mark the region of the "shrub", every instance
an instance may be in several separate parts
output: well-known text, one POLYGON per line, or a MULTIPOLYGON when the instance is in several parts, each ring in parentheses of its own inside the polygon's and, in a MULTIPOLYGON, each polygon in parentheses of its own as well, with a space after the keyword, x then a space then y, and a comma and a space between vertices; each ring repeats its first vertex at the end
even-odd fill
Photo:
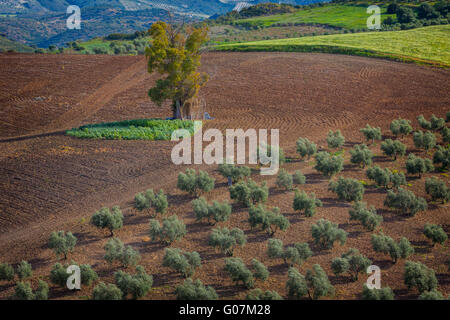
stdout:
POLYGON ((151 288, 153 284, 153 277, 147 274, 142 266, 136 266, 136 274, 132 275, 124 272, 120 270, 114 274, 116 284, 122 293, 125 299, 130 294, 134 300, 142 297, 146 295, 151 288))
POLYGON ((435 289, 432 290, 423 292, 418 298, 420 300, 445 300, 445 299, 441 293, 435 289))
POLYGON ((221 203, 215 200, 212 205, 208 205, 206 201, 203 197, 198 198, 192 201, 192 205, 197 221, 200 221, 207 218, 208 223, 213 225, 218 222, 227 221, 231 214, 232 209, 230 205, 226 202, 221 203))
POLYGON ((308 159, 312 156, 317 152, 317 145, 313 142, 310 141, 306 138, 299 138, 296 142, 297 149, 297 153, 299 153, 302 158, 306 157, 307 155, 308 159))
POLYGON ((29 282, 19 282, 15 288, 15 291, 14 298, 18 300, 34 300, 35 298, 35 296, 32 290, 31 286, 29 282))
POLYGON ((194 274, 195 270, 201 265, 201 260, 200 255, 196 252, 185 252, 179 249, 173 248, 165 248, 165 254, 163 260, 163 266, 168 267, 176 271, 181 273, 185 278, 190 277, 194 274))
POLYGON ((237 283, 238 285, 240 281, 246 288, 252 288, 254 285, 254 281, 252 272, 248 269, 240 258, 227 258, 225 261, 225 266, 224 270, 229 274, 233 282, 237 283))
POLYGON ((251 264, 252 264, 253 274, 255 278, 255 279, 259 279, 263 281, 267 280, 267 279, 269 276, 269 272, 266 266, 262 263, 256 259, 252 259, 251 264))
POLYGON ((342 229, 338 228, 337 224, 335 224, 327 220, 321 219, 315 224, 313 224, 311 228, 312 236, 316 245, 318 245, 323 248, 331 249, 334 245, 334 241, 339 241, 342 245, 346 243, 347 233, 342 229))
POLYGON ((390 129, 393 134, 397 136, 400 135, 405 136, 403 135, 407 135, 412 132, 411 122, 409 120, 403 119, 396 119, 391 122, 390 129))
POLYGON ((296 211, 304 211, 304 213, 306 217, 311 217, 315 214, 317 206, 318 207, 322 207, 322 201, 316 198, 314 193, 312 193, 308 196, 305 191, 298 192, 300 191, 296 190, 293 202, 293 209, 296 211))
POLYGON ((264 292, 260 289, 254 289, 250 291, 246 297, 246 300, 283 300, 281 296, 275 291, 268 290, 264 292))
POLYGON ((14 269, 10 264, 6 263, 1 263, 0 266, 0 280, 10 281, 14 280, 14 269))
POLYGON ((436 137, 433 133, 429 132, 427 132, 423 133, 422 131, 418 131, 413 133, 413 139, 415 147, 420 148, 427 150, 434 148, 436 144, 436 137))
POLYGON ((433 158, 433 163, 436 164, 441 164, 441 168, 445 170, 446 169, 449 167, 450 161, 450 148, 444 148, 440 146, 437 146, 438 150, 434 153, 433 158))
POLYGON ((21 262, 17 267, 17 268, 16 272, 20 280, 28 278, 32 276, 32 266, 26 261, 21 261, 21 262))
POLYGON ((339 275, 346 272, 350 273, 353 281, 358 281, 358 274, 366 271, 367 267, 371 265, 372 261, 363 255, 356 249, 352 248, 341 256, 340 258, 336 258, 332 260, 331 266, 333 271, 337 275, 339 275))
POLYGON ((360 129, 360 133, 361 131, 364 135, 366 139, 366 141, 368 141, 372 140, 372 142, 373 144, 375 140, 380 140, 382 139, 382 135, 381 130, 379 127, 371 127, 368 123, 365 128, 360 129))
POLYGON ((430 119, 431 126, 431 130, 437 131, 442 129, 443 128, 445 124, 445 120, 443 118, 439 118, 437 117, 433 114, 430 119))
POLYGON ((371 241, 372 245, 374 251, 385 254, 389 254, 394 264, 401 258, 405 259, 409 257, 410 255, 414 253, 414 249, 412 248, 408 239, 404 237, 397 243, 390 237, 385 235, 381 233, 380 235, 375 235, 377 234, 372 235, 371 241))
POLYGON ((125 267, 132 265, 136 265, 140 258, 139 252, 135 250, 130 246, 125 246, 120 239, 116 238, 111 238, 104 247, 106 252, 104 257, 106 261, 110 263, 119 262, 125 267))
POLYGON ((310 298, 316 300, 324 296, 329 296, 334 294, 334 288, 331 284, 325 271, 321 267, 319 264, 315 264, 312 269, 307 270, 305 278, 308 290, 308 294, 310 298))
POLYGON ((293 176, 293 183, 297 185, 302 185, 306 183, 306 177, 302 174, 300 170, 296 170, 293 176))
POLYGON ((358 164, 364 168, 367 165, 371 165, 372 163, 373 154, 369 148, 364 144, 361 145, 357 145, 353 148, 355 149, 350 150, 351 157, 350 161, 355 164, 358 164))
POLYGON ((48 296, 49 290, 48 284, 45 281, 39 280, 38 285, 38 287, 35 292, 35 300, 48 300, 48 296))
POLYGON ((394 161, 396 160, 399 155, 404 156, 406 152, 406 147, 404 144, 397 140, 386 139, 385 141, 381 143, 381 148, 382 152, 388 156, 389 156, 393 157, 394 161))
POLYGON ((82 265, 80 265, 81 281, 82 284, 88 286, 92 284, 93 282, 98 280, 98 276, 96 272, 94 271, 90 265, 84 264, 82 265))
POLYGON ((155 196, 153 190, 154 189, 149 189, 144 193, 138 193, 135 197, 135 202, 134 207, 140 211, 151 208, 152 201, 154 200, 155 196))
POLYGON ((407 173, 412 174, 418 174, 420 178, 424 172, 425 173, 430 172, 434 170, 434 167, 430 159, 425 159, 418 157, 416 157, 412 152, 408 157, 406 164, 407 173))
POLYGON ((323 151, 316 154, 316 162, 315 169, 320 172, 327 177, 331 177, 340 172, 343 170, 343 166, 344 160, 342 156, 332 156, 328 153, 323 151))
POLYGON ((248 220, 252 228, 256 227, 260 225, 262 230, 268 232, 272 237, 278 229, 284 231, 290 226, 289 220, 281 214, 279 208, 275 207, 271 210, 267 210, 263 205, 256 206, 258 207, 252 206, 249 210, 249 218, 248 220))
POLYGON ((426 237, 432 241, 433 245, 437 244, 435 243, 440 243, 442 246, 447 240, 447 235, 441 226, 426 223, 424 227, 424 232, 423 232, 426 237))
POLYGON ((418 212, 427 210, 427 205, 426 200, 420 197, 416 197, 414 193, 405 189, 399 188, 398 193, 388 190, 388 193, 384 203, 385 206, 398 210, 402 213, 407 215, 414 216, 418 212))
POLYGON ((211 286, 205 287, 203 283, 198 279, 194 281, 190 278, 185 280, 183 284, 177 287, 175 291, 178 300, 214 300, 219 299, 215 291, 211 286))
POLYGON ((445 182, 441 180, 434 177, 430 178, 427 178, 425 184, 425 189, 427 194, 431 195, 433 201, 440 200, 444 203, 446 203, 449 199, 450 201, 450 188, 448 188, 445 182))
POLYGON ((391 288, 389 287, 388 287, 377 289, 376 288, 370 289, 366 286, 368 285, 364 285, 363 288, 362 296, 363 300, 394 300, 394 294, 391 288))
POLYGON ((288 292, 288 296, 294 298, 299 299, 303 297, 307 294, 308 294, 308 289, 305 278, 296 268, 292 267, 288 269, 288 279, 286 283, 286 287, 288 292))
POLYGON ((419 115, 417 118, 418 121, 420 126, 424 129, 427 130, 431 130, 431 122, 425 119, 423 115, 419 115))
POLYGON ((162 227, 157 219, 150 219, 150 231, 149 231, 152 241, 158 240, 163 243, 169 245, 178 240, 182 239, 187 233, 185 224, 181 220, 180 221, 176 215, 173 215, 163 219, 162 227))
POLYGON ((230 178, 231 179, 233 183, 240 181, 247 177, 251 176, 251 171, 249 167, 243 166, 236 166, 232 164, 228 164, 224 163, 225 164, 219 164, 219 170, 220 174, 226 178, 230 178))
POLYGON ((330 182, 329 186, 329 190, 335 192, 340 200, 350 201, 358 201, 362 200, 364 193, 364 187, 362 183, 357 180, 351 178, 347 178, 339 177, 338 181, 334 182, 334 181, 330 182))
POLYGON ((202 192, 208 192, 214 189, 214 185, 215 179, 210 177, 209 177, 208 173, 200 170, 197 175, 196 170, 192 169, 186 169, 185 173, 180 173, 178 177, 177 187, 181 190, 187 192, 191 195, 198 197, 202 192))
POLYGON ((450 129, 448 127, 444 127, 441 131, 440 134, 441 132, 442 137, 442 141, 445 143, 450 143, 450 129))
POLYGON ((344 137, 338 129, 336 132, 334 132, 330 130, 328 133, 326 140, 329 148, 339 148, 343 146, 345 142, 345 138, 344 137))
POLYGON ((110 232, 110 237, 114 236, 114 230, 122 228, 123 224, 123 215, 119 207, 117 206, 112 208, 112 213, 108 208, 104 207, 95 213, 94 214, 91 219, 91 224, 101 229, 108 229, 110 232))
POLYGON ((368 207, 366 202, 355 202, 349 212, 350 220, 355 220, 360 222, 367 230, 372 231, 383 221, 383 217, 377 214, 375 207, 373 206, 368 207))
POLYGON ((224 253, 231 256, 233 255, 234 248, 238 245, 242 247, 246 244, 246 237, 243 231, 237 228, 233 228, 231 231, 227 228, 216 228, 218 229, 213 229, 209 237, 208 244, 214 247, 214 248, 218 248, 224 253))
POLYGON ((434 270, 427 267, 421 263, 417 262, 408 261, 405 263, 404 276, 404 282, 408 289, 414 288, 414 287, 418 289, 419 293, 423 293, 437 288, 437 281, 434 270))
POLYGON ((292 190, 293 182, 293 177, 284 169, 280 169, 277 177, 276 184, 279 188, 283 188, 287 190, 292 190))
POLYGON ((121 300, 123 295, 121 291, 117 286, 113 284, 108 284, 107 286, 104 282, 100 282, 94 289, 92 299, 95 300, 121 300))
POLYGON ((256 203, 262 202, 263 203, 267 201, 269 191, 267 186, 265 182, 260 186, 257 185, 257 183, 250 179, 246 182, 242 181, 230 187, 229 190, 231 199, 232 199, 241 204, 245 206, 249 207, 253 204, 258 204, 256 203))
POLYGON ((151 203, 151 205, 155 210, 156 213, 165 214, 167 210, 168 206, 168 202, 167 197, 162 189, 161 188, 158 194, 155 194, 154 198, 151 203))
POLYGON ((48 245, 51 250, 52 248, 56 255, 58 255, 62 254, 64 257, 64 259, 67 259, 67 253, 72 252, 76 244, 77 240, 77 238, 70 232, 65 233, 64 231, 59 231, 57 232, 52 232, 51 236, 50 237, 48 245))

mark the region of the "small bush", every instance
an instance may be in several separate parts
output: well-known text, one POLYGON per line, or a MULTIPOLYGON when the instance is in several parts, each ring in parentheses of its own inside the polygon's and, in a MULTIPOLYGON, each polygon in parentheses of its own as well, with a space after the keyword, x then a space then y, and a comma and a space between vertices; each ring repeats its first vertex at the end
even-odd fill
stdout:
POLYGON ((431 195, 433 201, 440 200, 444 203, 445 203, 450 200, 450 188, 448 188, 445 182, 441 180, 434 177, 430 178, 427 178, 425 184, 425 189, 427 194, 431 195))
POLYGON ((426 291, 419 295, 418 300, 445 300, 445 299, 441 292, 440 292, 435 289, 434 289, 430 291, 426 291))
POLYGON ((448 168, 449 168, 450 160, 450 148, 444 148, 440 146, 437 146, 438 150, 433 154, 433 163, 436 164, 441 164, 441 168, 444 170, 448 168))
POLYGON ((252 206, 249 210, 249 223, 252 228, 259 226, 261 226, 261 229, 268 232, 271 237, 279 230, 285 231, 290 225, 289 220, 281 214, 279 208, 275 207, 271 210, 267 210, 263 205, 256 206, 258 207, 252 206))
POLYGON ((427 291, 431 291, 437 287, 437 281, 434 270, 427 267, 421 263, 417 262, 408 261, 405 263, 404 276, 404 282, 408 289, 417 288, 421 294, 427 291))
POLYGON ((322 248, 330 249, 334 247, 334 242, 339 241, 343 245, 345 244, 347 237, 347 233, 342 229, 338 228, 337 224, 335 224, 327 220, 321 219, 315 224, 313 224, 311 228, 312 236, 316 245, 318 245, 322 248))
POLYGON ((442 129, 443 128, 445 124, 445 120, 443 118, 439 118, 437 117, 433 114, 430 119, 431 126, 431 130, 437 131, 442 129))
POLYGON ((345 138, 344 137, 338 129, 336 132, 334 132, 330 130, 328 133, 326 140, 329 148, 339 148, 343 146, 345 142, 345 138))
POLYGON ((157 219, 150 219, 150 229, 149 231, 152 241, 158 240, 162 243, 168 245, 172 244, 175 241, 182 239, 187 233, 185 224, 181 220, 180 221, 176 215, 173 215, 163 219, 162 227, 157 219))
POLYGON ((318 207, 322 207, 323 205, 321 200, 317 199, 316 198, 314 193, 312 193, 308 196, 304 191, 299 192, 301 191, 296 190, 293 202, 293 209, 296 211, 303 211, 306 217, 311 217, 315 214, 317 206, 318 207))
POLYGON ((120 270, 115 273, 114 276, 116 284, 122 293, 125 299, 129 294, 133 299, 137 299, 143 297, 148 293, 151 288, 153 284, 153 277, 147 274, 142 266, 136 266, 136 274, 132 275, 124 272, 120 270))
POLYGON ((424 132, 421 131, 417 131, 419 132, 414 132, 413 137, 414 144, 416 148, 420 148, 422 149, 429 150, 435 147, 436 143, 436 137, 433 133, 429 132, 422 133, 424 132))
POLYGON ((391 237, 385 235, 381 233, 380 235, 375 235, 377 234, 372 235, 371 241, 372 245, 374 251, 385 254, 389 254, 394 264, 401 258, 405 259, 409 257, 410 255, 414 253, 414 250, 407 238, 403 237, 397 244, 391 237))
POLYGON ((32 266, 26 261, 21 261, 21 262, 17 267, 17 268, 16 272, 20 280, 22 280, 28 278, 32 276, 32 266))
POLYGON ((100 229, 108 229, 110 232, 110 237, 114 236, 114 230, 117 230, 123 227, 123 215, 119 207, 116 206, 112 208, 112 212, 106 207, 101 209, 94 214, 91 219, 91 224, 95 226, 100 229))
POLYGON ((340 200, 349 201, 349 202, 354 201, 358 201, 362 200, 364 193, 364 187, 362 183, 355 179, 339 177, 338 181, 334 182, 334 181, 330 182, 329 186, 329 190, 335 192, 340 200))
POLYGON ((296 170, 293 176, 293 183, 296 185, 302 185, 306 183, 306 177, 302 174, 300 170, 296 170))
POLYGON ((208 205, 206 201, 203 197, 198 198, 192 201, 192 205, 197 221, 201 221, 207 219, 208 223, 213 225, 219 222, 227 221, 231 214, 232 209, 230 205, 226 202, 221 203, 215 200, 212 205, 208 205))
POLYGON ((369 289, 366 284, 365 286, 364 284, 363 289, 362 296, 363 300, 394 300, 395 297, 393 292, 391 288, 389 287, 382 288, 378 289, 374 288, 375 289, 369 289))
POLYGON ((254 281, 252 272, 248 269, 240 258, 227 258, 225 261, 225 266, 224 270, 229 274, 232 280, 237 285, 240 281, 247 288, 252 288, 254 285, 254 281))
POLYGON ((433 245, 437 244, 435 243, 440 243, 442 246, 448 238, 447 235, 441 226, 436 225, 432 224, 425 224, 423 233, 426 237, 432 241, 433 245))
POLYGON ((106 252, 104 257, 106 261, 110 263, 119 262, 125 267, 132 265, 136 265, 140 258, 139 252, 135 250, 130 246, 125 246, 121 240, 117 238, 111 238, 107 243, 104 248, 106 252))
POLYGON ((266 266, 262 263, 256 259, 252 259, 251 263, 253 271, 253 274, 255 279, 259 279, 263 281, 267 280, 269 276, 269 272, 266 266))
POLYGON ((66 258, 67 260, 67 253, 72 252, 76 244, 77 240, 77 238, 70 232, 65 233, 64 231, 59 231, 57 232, 52 232, 52 233, 50 237, 48 245, 51 250, 52 248, 56 255, 63 255, 65 260, 66 258))
POLYGON ((392 192, 394 191, 389 190, 386 198, 384 202, 384 205, 390 208, 398 210, 402 213, 407 215, 414 216, 418 212, 427 210, 427 205, 426 200, 420 197, 416 197, 414 193, 408 190, 403 189, 399 188, 398 193, 392 192))
POLYGON ((117 286, 113 284, 108 284, 107 286, 104 282, 100 282, 94 289, 92 299, 95 300, 121 300, 123 295, 121 291, 117 286))
POLYGON ((450 128, 446 127, 445 127, 441 130, 440 134, 441 133, 443 143, 450 143, 450 128))
POLYGON ((277 177, 276 184, 279 188, 283 188, 287 190, 292 190, 293 184, 293 177, 284 169, 280 169, 277 177))
POLYGON ((380 140, 382 139, 382 135, 381 130, 379 127, 371 127, 368 123, 365 128, 360 129, 360 133, 361 131, 364 135, 366 139, 366 141, 370 141, 371 140, 373 144, 375 141, 376 140, 380 140))
POLYGON ((251 171, 249 167, 243 166, 236 166, 232 164, 228 164, 224 163, 225 164, 219 164, 219 170, 220 174, 226 178, 231 178, 232 182, 234 183, 242 180, 250 176, 251 175, 251 171))
POLYGON ((246 300, 283 300, 281 296, 275 291, 268 290, 264 292, 260 289, 254 289, 250 291, 246 297, 246 300))
POLYGON ((29 282, 19 282, 15 288, 15 290, 14 299, 21 300, 35 300, 35 296, 29 282))
POLYGON ((325 152, 319 152, 316 156, 316 162, 315 169, 320 172, 325 176, 327 177, 331 177, 338 173, 342 171, 343 169, 344 160, 342 156, 331 156, 329 153, 325 152))
POLYGON ((178 300, 214 300, 219 299, 215 291, 212 286, 205 287, 203 283, 198 279, 194 281, 190 278, 185 280, 183 284, 177 287, 175 291, 178 300))
POLYGON ((191 277, 194 273, 197 268, 201 266, 201 260, 200 255, 196 252, 185 252, 179 249, 173 248, 165 248, 165 254, 163 260, 163 266, 168 267, 176 271, 181 273, 185 278, 191 277))
POLYGON ((0 281, 10 281, 14 280, 14 269, 10 264, 6 263, 1 263, 0 266, 0 281))
POLYGON ((372 231, 383 221, 383 217, 377 214, 375 207, 373 206, 368 207, 366 202, 355 202, 349 212, 351 222, 353 220, 359 221, 367 230, 372 231))
POLYGON ((245 206, 249 207, 253 204, 262 203, 266 202, 268 197, 269 191, 267 186, 265 182, 260 186, 255 182, 250 179, 246 182, 242 181, 230 187, 229 190, 231 199, 232 199, 241 204, 245 206))
POLYGON ((398 156, 404 156, 406 152, 406 147, 404 144, 397 140, 386 139, 385 141, 381 143, 381 148, 382 152, 388 156, 389 156, 393 157, 394 161, 396 160, 398 156))
POLYGON ((200 170, 197 175, 196 170, 192 169, 187 169, 184 173, 180 173, 178 177, 177 187, 181 190, 187 192, 191 195, 198 197, 201 193, 210 191, 214 189, 215 178, 209 177, 208 173, 200 170))
POLYGON ((352 248, 341 256, 340 258, 336 258, 332 260, 331 267, 336 276, 346 272, 350 273, 353 281, 358 281, 358 273, 365 273, 367 268, 371 265, 372 261, 363 255, 356 249, 352 248))
POLYGON ((216 228, 218 229, 213 229, 209 237, 208 244, 216 248, 220 249, 220 251, 228 255, 232 256, 233 254, 234 248, 238 245, 242 247, 246 244, 246 237, 243 231, 237 228, 233 228, 231 231, 227 228, 216 228))
POLYGON ((296 142, 297 149, 297 153, 299 153, 302 158, 307 157, 308 159, 312 156, 317 152, 317 145, 313 142, 310 141, 306 138, 299 138, 296 142))
POLYGON ((371 165, 372 163, 373 154, 369 148, 364 144, 361 145, 357 145, 353 148, 355 149, 350 150, 351 157, 350 161, 355 164, 357 164, 364 168, 367 165, 371 165))
POLYGON ((391 122, 390 129, 393 134, 397 136, 400 135, 404 136, 407 135, 412 132, 411 122, 409 120, 403 119, 396 119, 398 120, 394 120, 391 122))
POLYGON ((45 281, 39 280, 38 285, 38 287, 35 292, 35 300, 48 300, 48 296, 49 290, 48 284, 45 281))

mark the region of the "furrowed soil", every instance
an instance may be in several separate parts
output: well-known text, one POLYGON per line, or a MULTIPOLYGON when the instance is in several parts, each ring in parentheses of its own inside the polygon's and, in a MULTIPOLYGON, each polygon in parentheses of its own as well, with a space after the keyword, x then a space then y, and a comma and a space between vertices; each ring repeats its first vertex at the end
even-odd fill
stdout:
MULTIPOLYGON (((233 284, 223 269, 225 256, 207 245, 208 235, 214 227, 196 221, 190 203, 193 199, 176 188, 177 174, 189 167, 206 170, 216 178, 216 189, 206 195, 207 200, 230 200, 226 182, 216 171, 217 166, 197 165, 175 166, 171 160, 171 150, 175 143, 166 141, 121 141, 81 140, 64 135, 64 130, 84 124, 119 120, 171 116, 169 104, 158 107, 146 96, 156 77, 147 73, 145 59, 141 57, 2 54, 0 61, 0 262, 17 263, 27 259, 34 268, 32 283, 35 288, 40 277, 48 281, 50 270, 58 260, 47 245, 50 232, 57 230, 72 231, 79 240, 69 260, 92 265, 103 282, 114 283, 113 275, 120 267, 108 265, 103 257, 108 234, 89 225, 90 216, 103 206, 120 205, 125 216, 124 225, 116 234, 124 243, 138 249, 142 256, 140 263, 154 278, 154 286, 146 299, 175 299, 174 290, 184 280, 179 274, 161 266, 165 246, 151 241, 148 235, 149 211, 139 212, 133 208, 134 195, 149 188, 162 189, 169 195, 169 214, 177 214, 187 225, 188 235, 171 246, 200 253, 203 262, 194 277, 215 288, 221 299, 244 298, 249 290, 233 284)), ((202 69, 210 75, 210 81, 201 91, 213 120, 205 121, 204 128, 233 129, 280 129, 280 143, 290 161, 283 166, 291 173, 300 169, 308 179, 300 189, 314 193, 325 203, 312 218, 306 218, 291 209, 294 193, 276 189, 274 177, 263 177, 256 173, 251 176, 258 182, 267 181, 270 188, 268 207, 278 206, 292 224, 286 232, 278 232, 274 235, 288 245, 298 242, 308 242, 315 254, 298 269, 303 274, 317 262, 325 269, 337 291, 333 299, 358 299, 367 278, 363 273, 355 283, 345 276, 334 276, 330 267, 331 260, 351 248, 357 248, 382 269, 382 286, 390 286, 398 299, 417 299, 418 293, 403 284, 404 259, 393 265, 388 256, 373 252, 370 240, 371 234, 358 223, 349 220, 349 203, 340 201, 328 189, 328 181, 313 169, 314 159, 300 161, 295 151, 295 141, 302 136, 314 141, 325 151, 327 130, 340 129, 346 138, 345 169, 340 175, 367 181, 364 201, 375 206, 384 219, 380 229, 396 240, 406 235, 416 251, 410 260, 419 261, 435 270, 439 283, 438 289, 446 296, 450 293, 450 276, 445 262, 450 254, 449 243, 433 246, 422 234, 424 223, 441 224, 448 234, 450 221, 449 206, 429 201, 429 209, 412 217, 402 216, 383 206, 386 191, 372 186, 365 176, 365 170, 350 164, 347 150, 364 141, 359 129, 368 124, 381 127, 386 138, 390 136, 389 123, 399 117, 410 119, 417 130, 416 116, 422 114, 428 119, 433 113, 441 117, 450 109, 450 71, 368 58, 339 55, 288 53, 205 53, 202 60, 202 69), (349 233, 345 246, 336 245, 332 250, 321 250, 313 244, 310 228, 320 218, 331 220, 349 233)), ((276 290, 287 299, 286 284, 288 267, 280 260, 269 259, 266 253, 268 235, 261 231, 249 229, 247 209, 234 205, 231 219, 217 225, 242 228, 248 238, 245 247, 235 249, 235 256, 240 257, 249 265, 252 258, 257 258, 268 267, 271 277, 264 283, 257 281, 256 288, 276 290)), ((50 299, 81 299, 91 295, 93 285, 74 293, 50 284, 50 299)), ((408 189, 429 200, 424 189, 425 178, 434 175, 449 183, 448 174, 433 172, 420 178, 408 177, 408 189)), ((378 142, 370 147, 376 155, 374 164, 403 171, 405 157, 394 162, 382 155, 378 142)), ((13 282, 0 282, 0 298, 9 298, 14 292, 13 282)), ((424 157, 431 157, 431 153, 416 150, 410 137, 400 139, 408 145, 408 151, 424 157)))

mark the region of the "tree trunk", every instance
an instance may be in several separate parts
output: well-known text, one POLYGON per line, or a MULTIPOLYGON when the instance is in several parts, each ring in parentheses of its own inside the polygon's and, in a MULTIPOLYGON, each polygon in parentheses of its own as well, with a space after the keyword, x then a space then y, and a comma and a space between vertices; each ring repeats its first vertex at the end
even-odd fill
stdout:
POLYGON ((176 119, 182 119, 181 109, 181 105, 182 105, 180 100, 176 100, 175 103, 175 107, 173 111, 173 117, 176 119))

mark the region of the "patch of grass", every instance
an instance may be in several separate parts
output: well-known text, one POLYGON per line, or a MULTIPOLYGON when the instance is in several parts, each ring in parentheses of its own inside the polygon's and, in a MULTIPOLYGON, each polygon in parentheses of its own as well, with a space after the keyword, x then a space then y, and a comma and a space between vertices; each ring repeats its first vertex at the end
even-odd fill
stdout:
POLYGON ((315 52, 336 53, 374 57, 378 57, 407 62, 414 62, 420 64, 433 65, 446 68, 450 67, 450 43, 448 40, 450 29, 450 25, 438 25, 402 31, 370 32, 351 34, 345 34, 298 38, 284 39, 252 42, 220 45, 213 48, 216 50, 223 51, 276 51, 299 52, 315 52))
POLYGON ((79 138, 97 139, 116 140, 170 140, 171 138, 172 132, 178 129, 187 129, 192 135, 194 131, 194 122, 187 120, 173 120, 151 119, 139 119, 137 120, 127 120, 118 122, 104 123, 88 125, 73 129, 66 132, 67 135, 79 138))

